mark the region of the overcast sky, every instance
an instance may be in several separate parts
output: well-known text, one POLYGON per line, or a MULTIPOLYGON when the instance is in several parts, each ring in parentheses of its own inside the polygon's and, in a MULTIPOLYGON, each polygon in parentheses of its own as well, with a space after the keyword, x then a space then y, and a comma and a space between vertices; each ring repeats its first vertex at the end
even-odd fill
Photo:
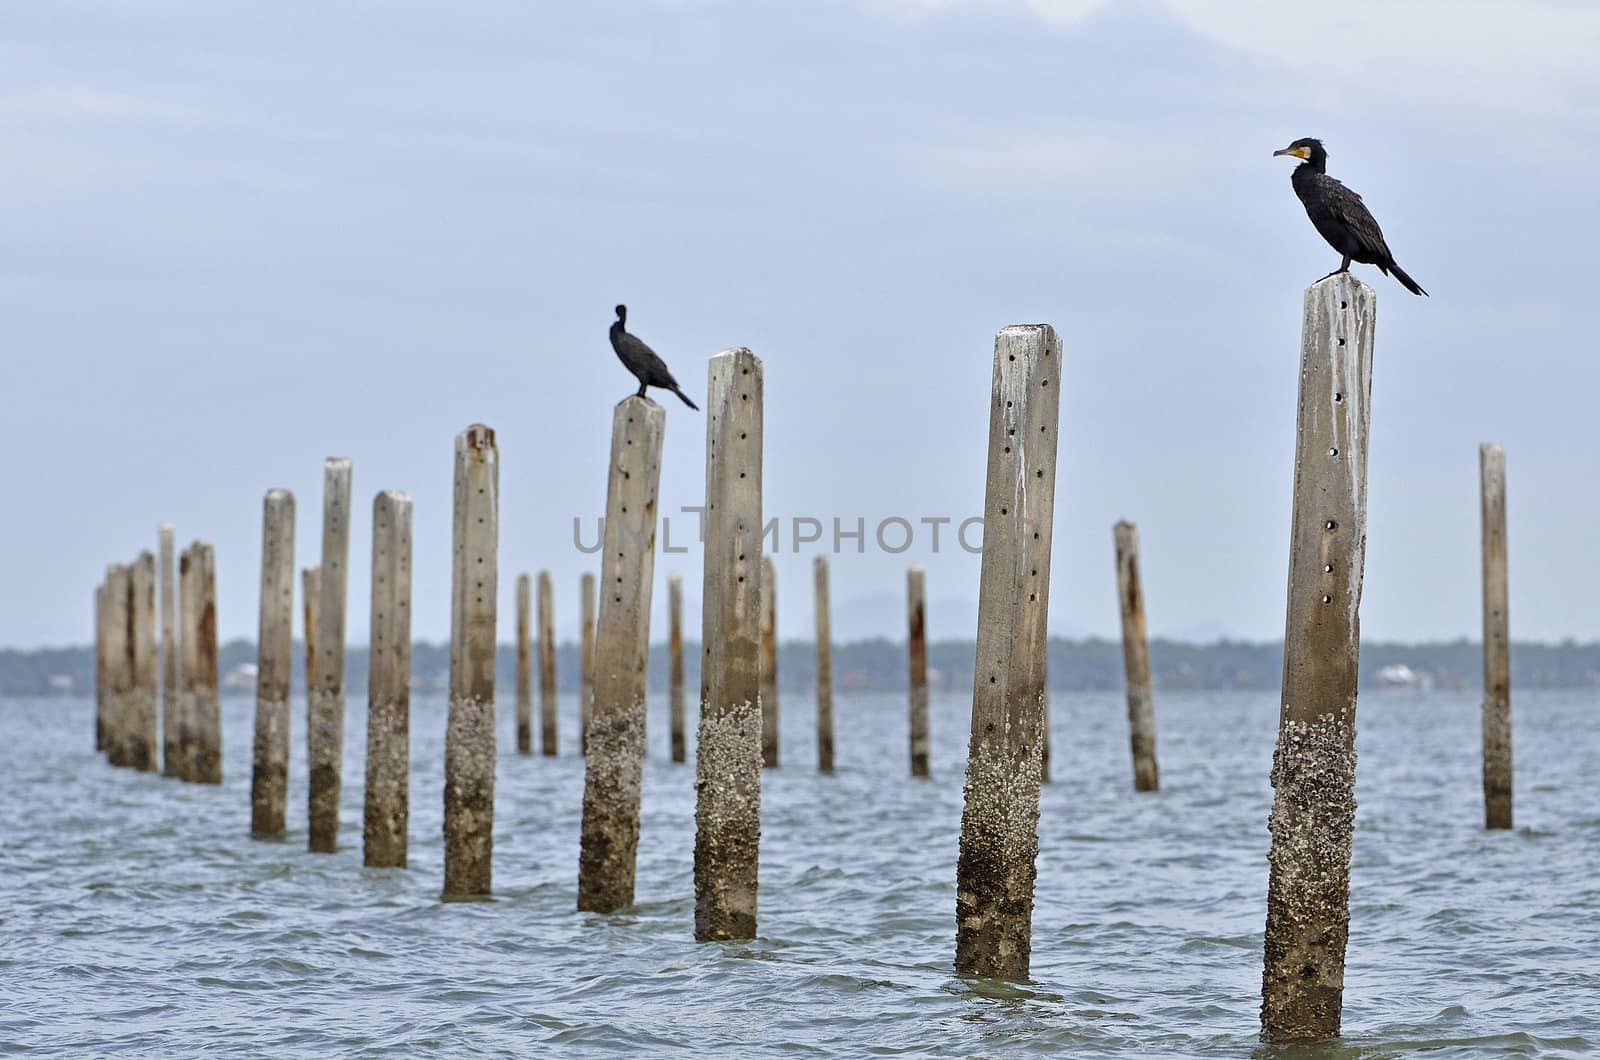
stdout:
MULTIPOLYGON (((30 646, 88 641, 93 589, 106 564, 155 546, 159 522, 217 543, 222 636, 255 635, 262 492, 286 486, 299 498, 298 564, 317 562, 323 457, 352 457, 356 491, 349 636, 365 643, 372 494, 395 487, 415 497, 415 634, 447 637, 452 436, 473 420, 494 426, 502 449, 501 630, 510 637, 514 574, 547 566, 556 574, 558 625, 571 632, 585 556, 573 546, 573 519, 602 513, 611 407, 633 389, 604 334, 616 301, 697 398, 714 352, 747 344, 766 362, 766 511, 785 520, 778 565, 781 636, 810 636, 810 546, 794 551, 789 519, 867 520, 868 549, 834 557, 835 634, 903 636, 904 565, 927 564, 933 636, 972 636, 979 558, 921 530, 910 552, 879 553, 870 529, 887 516, 964 518, 981 512, 993 333, 1008 323, 1054 323, 1065 354, 1051 608, 1052 632, 1113 634, 1117 627, 1111 525, 1120 517, 1140 524, 1151 631, 1160 636, 1278 638, 1283 626, 1301 292, 1338 262, 1304 217, 1276 148, 1307 134, 1327 141, 1331 171, 1365 196, 1402 265, 1433 294, 1416 299, 1368 266, 1356 270, 1378 293, 1364 634, 1389 640, 1478 635, 1478 442, 1507 448, 1512 630, 1517 638, 1599 637, 1594 332, 1599 6, 1558 0, 1144 3, 869 0, 217 5, 190 0, 54 1, 0 12, 0 343, 4 366, 0 644, 30 646)), ((703 498, 704 419, 669 398, 660 505, 667 514, 703 498)), ((695 549, 657 559, 657 615, 668 569, 680 570, 697 609, 701 566, 695 549)), ((679 517, 672 544, 690 544, 692 519, 679 517)))

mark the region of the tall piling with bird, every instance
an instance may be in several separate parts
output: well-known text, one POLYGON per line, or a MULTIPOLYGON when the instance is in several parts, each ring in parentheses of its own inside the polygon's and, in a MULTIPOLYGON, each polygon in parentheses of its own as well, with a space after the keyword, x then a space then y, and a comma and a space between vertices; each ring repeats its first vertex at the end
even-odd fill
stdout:
POLYGON ((1483 691, 1482 714, 1483 782, 1486 827, 1492 830, 1512 828, 1512 745, 1506 520, 1506 476, 1504 448, 1498 444, 1486 443, 1480 446, 1483 642, 1483 691))
POLYGON ((680 573, 672 572, 667 578, 669 622, 669 748, 671 760, 678 763, 686 762, 685 706, 685 673, 683 647, 682 580, 680 573))
POLYGON ((160 767, 159 688, 156 588, 156 561, 152 552, 142 551, 130 569, 130 652, 131 684, 128 703, 128 764, 139 771, 157 771, 160 767))
POLYGON ((1338 273, 1312 284, 1305 293, 1280 721, 1271 777, 1275 791, 1269 826, 1271 835, 1260 1036, 1270 1043, 1336 1038, 1340 1029, 1349 920, 1349 885, 1355 809, 1355 738, 1359 648, 1359 611, 1364 569, 1368 449, 1375 309, 1374 291, 1347 273, 1338 273))
POLYGON ((294 603, 294 553, 295 499, 289 490, 271 489, 264 497, 258 630, 255 721, 252 751, 251 834, 259 836, 280 836, 286 831, 286 807, 291 724, 290 705, 294 603))
POLYGON ((925 576, 923 566, 912 565, 907 573, 909 727, 910 767, 913 778, 929 776, 929 733, 926 638, 925 629, 925 576))
POLYGON ((553 610, 553 586, 551 574, 548 570, 539 572, 537 583, 540 693, 541 750, 543 756, 557 756, 558 750, 556 649, 553 610))
POLYGON ((708 384, 701 687, 696 756, 695 935, 699 941, 754 938, 756 933, 760 818, 760 774, 763 760, 762 673, 762 462, 764 378, 762 361, 746 348, 735 348, 711 357, 708 384))
POLYGON ((324 501, 316 617, 314 669, 309 682, 307 741, 309 772, 308 806, 309 828, 308 846, 311 852, 332 853, 337 849, 344 729, 344 684, 346 609, 352 478, 351 462, 344 458, 327 458, 324 468, 324 501))
POLYGON ((762 728, 762 758, 764 767, 770 768, 779 766, 779 711, 776 612, 776 578, 774 564, 769 556, 763 555, 761 560, 760 701, 762 728))
POLYGON ((826 555, 818 555, 814 560, 814 576, 817 727, 818 772, 829 773, 834 772, 834 729, 831 654, 831 621, 829 595, 828 562, 826 555))
POLYGON ((178 727, 179 691, 177 629, 175 528, 172 524, 162 524, 158 529, 158 543, 161 656, 162 773, 168 776, 178 776, 178 727))
POLYGON ((596 582, 593 572, 584 572, 580 581, 580 644, 579 721, 580 753, 587 754, 594 684, 594 645, 596 614, 596 582))
POLYGON ((1156 740, 1144 601, 1140 571, 1139 542, 1137 527, 1129 521, 1120 521, 1114 525, 1115 558, 1121 617, 1121 627, 1126 691, 1135 791, 1158 791, 1159 782, 1156 752, 1156 740))
POLYGON ((223 779, 223 759, 216 604, 216 562, 214 545, 199 539, 191 544, 188 554, 192 570, 191 587, 193 603, 190 626, 183 631, 184 639, 194 639, 192 690, 189 701, 188 717, 193 738, 185 756, 190 772, 188 779, 197 783, 221 784, 223 779))
POLYGON ((634 897, 645 731, 646 683, 651 595, 655 553, 660 462, 665 422, 665 409, 643 396, 630 396, 616 406, 613 417, 595 649, 595 687, 582 809, 577 909, 608 914, 633 903, 634 897))
POLYGON ((532 580, 529 574, 518 574, 516 585, 516 697, 515 701, 516 747, 519 754, 532 754, 532 652, 533 648, 532 619, 532 580))
POLYGON ((1060 393, 1063 374, 1059 339, 1050 325, 1006 326, 996 337, 993 369, 973 704, 957 872, 955 968, 964 973, 1010 980, 1026 980, 1030 968, 1033 900, 1036 869, 1046 670, 1047 620, 1060 393))
POLYGON ((373 506, 367 744, 363 822, 363 862, 366 867, 405 868, 408 854, 409 793, 412 551, 412 499, 401 491, 383 491, 376 495, 373 506))
POLYGON ((493 429, 474 423, 455 437, 453 504, 450 686, 446 732, 444 783, 444 899, 484 897, 492 892, 492 866, 496 735, 494 725, 498 558, 498 453, 493 429))

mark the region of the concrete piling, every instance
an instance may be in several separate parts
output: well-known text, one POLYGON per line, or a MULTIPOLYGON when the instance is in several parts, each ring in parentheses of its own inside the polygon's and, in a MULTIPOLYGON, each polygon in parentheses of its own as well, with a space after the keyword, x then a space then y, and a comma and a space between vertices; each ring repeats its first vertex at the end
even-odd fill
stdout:
POLYGON ((581 606, 579 718, 580 753, 587 754, 594 684, 594 643, 596 612, 596 581, 593 573, 585 572, 582 576, 580 586, 580 602, 581 606))
POLYGON ((320 572, 316 608, 314 666, 309 683, 307 741, 309 772, 308 807, 309 826, 308 844, 310 852, 332 853, 337 849, 344 723, 344 664, 352 473, 351 462, 344 458, 327 458, 324 469, 324 497, 320 572))
POLYGON ((126 767, 132 763, 129 701, 133 684, 132 663, 132 574, 128 565, 110 565, 106 573, 104 618, 105 688, 105 748, 108 762, 113 766, 126 767))
POLYGON ((921 565, 911 565, 907 576, 908 614, 909 721, 910 768, 912 777, 929 776, 929 734, 926 637, 925 630, 925 573, 921 565))
POLYGON ((735 348, 711 357, 708 384, 701 687, 696 760, 695 935, 698 941, 754 938, 756 933, 761 771, 763 759, 762 665, 762 498, 763 364, 748 348, 735 348))
POLYGON ((1271 837, 1263 970, 1262 1038, 1270 1043, 1330 1039, 1339 1035, 1349 919, 1349 883, 1355 807, 1355 732, 1359 644, 1359 614, 1366 534, 1366 488, 1375 305, 1374 291, 1348 273, 1337 273, 1310 286, 1305 294, 1280 728, 1271 774, 1275 795, 1269 826, 1271 837))
POLYGON ((666 412, 650 399, 631 395, 615 407, 609 469, 595 651, 595 684, 582 814, 577 909, 611 913, 633 902, 645 736, 646 671, 657 518, 657 493, 666 412))
POLYGON ((1512 749, 1506 520, 1506 481, 1504 448, 1488 442, 1480 446, 1484 674, 1482 714, 1483 776, 1486 828, 1509 830, 1512 826, 1512 749))
POLYGON ((400 491, 382 491, 374 498, 373 517, 367 746, 364 801, 363 864, 371 868, 404 868, 407 863, 409 804, 409 729, 411 654, 412 499, 400 491))
POLYGON ((252 752, 251 833, 258 836, 279 836, 285 832, 290 728, 290 699, 294 602, 294 542, 295 502, 292 493, 281 488, 267 491, 263 504, 262 556, 258 624, 258 651, 254 739, 252 752))
POLYGON ((106 625, 108 619, 106 581, 97 584, 94 594, 95 711, 95 729, 94 744, 96 752, 104 752, 107 747, 107 668, 106 651, 108 639, 106 625))
POLYGON ((214 546, 208 541, 194 541, 188 552, 192 572, 191 579, 193 606, 190 612, 191 624, 180 634, 185 641, 194 640, 192 687, 188 713, 193 739, 183 758, 190 769, 187 779, 197 783, 220 784, 223 778, 222 740, 216 614, 216 568, 214 546))
POLYGON ((830 773, 834 772, 834 731, 831 656, 831 622, 829 598, 828 563, 826 556, 818 555, 814 561, 816 679, 817 709, 817 747, 819 772, 830 773))
POLYGON ((318 601, 320 594, 320 568, 314 566, 301 569, 303 608, 303 624, 304 670, 308 705, 313 685, 313 676, 315 672, 315 653, 318 601))
POLYGON ((540 695, 541 751, 544 756, 556 756, 558 751, 556 651, 553 612, 553 585, 550 571, 540 571, 537 582, 540 695))
POLYGON ((761 560, 760 701, 762 728, 762 758, 764 767, 773 768, 779 766, 779 713, 776 614, 776 585, 775 568, 770 557, 763 555, 761 560))
POLYGON ((1135 791, 1158 791, 1159 783, 1156 753, 1155 730, 1144 604, 1140 574, 1139 543, 1137 528, 1132 522, 1120 521, 1114 525, 1115 557, 1120 605, 1125 677, 1135 791))
POLYGON ((197 631, 198 589, 198 574, 191 548, 184 548, 178 555, 178 605, 177 609, 179 672, 175 738, 176 744, 174 775, 187 783, 195 780, 194 764, 196 751, 196 699, 198 692, 200 661, 197 631))
POLYGON ((1043 741, 1048 599, 1061 373, 1060 339, 1049 325, 1006 327, 995 340, 972 722, 957 872, 956 968, 965 973, 1010 980, 1026 979, 1029 971, 1043 741))
POLYGON ((160 766, 158 650, 156 596, 156 563, 153 553, 143 551, 130 569, 130 650, 131 684, 128 702, 128 764, 139 771, 157 771, 160 766))
POLYGON ((518 575, 516 586, 516 747, 519 754, 530 754, 532 749, 532 686, 531 577, 526 573, 518 575))
POLYGON ((162 524, 158 530, 159 591, 160 611, 162 773, 168 776, 178 776, 180 753, 178 748, 180 687, 178 671, 175 528, 172 524, 162 524))
POLYGON ((498 453, 492 428, 475 423, 456 436, 453 515, 452 641, 445 765, 444 820, 444 898, 488 896, 492 888, 495 740, 494 713, 498 562, 498 453))
POLYGON ((685 679, 682 624, 682 576, 675 572, 668 575, 667 581, 669 608, 669 668, 670 672, 669 701, 670 755, 673 762, 686 762, 685 679))

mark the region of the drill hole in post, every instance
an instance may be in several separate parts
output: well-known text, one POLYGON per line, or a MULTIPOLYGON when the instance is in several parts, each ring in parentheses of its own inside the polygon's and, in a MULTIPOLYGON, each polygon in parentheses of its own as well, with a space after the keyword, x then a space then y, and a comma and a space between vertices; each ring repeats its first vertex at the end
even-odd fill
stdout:
POLYGON ((1337 523, 1333 520, 1327 520, 1325 523, 1325 530, 1332 531, 1337 528, 1337 523))
POLYGON ((1339 451, 1336 446, 1329 449, 1329 457, 1336 457, 1339 455, 1339 451))
POLYGON ((1323 564, 1323 573, 1332 573, 1334 567, 1330 564, 1323 564))
POLYGON ((1332 600, 1331 595, 1324 594, 1322 597, 1322 603, 1325 605, 1331 604, 1332 600))

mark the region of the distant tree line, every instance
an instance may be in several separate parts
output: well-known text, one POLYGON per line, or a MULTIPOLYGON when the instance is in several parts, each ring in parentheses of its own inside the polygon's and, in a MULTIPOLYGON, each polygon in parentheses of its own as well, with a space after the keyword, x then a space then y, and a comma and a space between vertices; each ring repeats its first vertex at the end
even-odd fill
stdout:
MULTIPOLYGON (((1156 639, 1149 646, 1155 686, 1172 690, 1271 690, 1280 687, 1282 644, 1234 641, 1200 644, 1156 639)), ((1368 642, 1361 649, 1362 685, 1372 688, 1384 668, 1406 666, 1424 686, 1452 690, 1476 689, 1481 682, 1481 653, 1478 643, 1465 640, 1416 644, 1368 642)), ((92 650, 86 647, 32 650, 0 650, 0 696, 87 695, 95 682, 92 650)), ((1520 642, 1511 646, 1513 688, 1583 688, 1600 686, 1600 644, 1568 641, 1555 644, 1520 642)), ((1121 650, 1118 641, 1096 638, 1073 640, 1052 638, 1049 650, 1050 687, 1063 691, 1118 691, 1123 683, 1121 650)), ((905 644, 878 639, 834 644, 833 665, 836 686, 840 691, 902 689, 908 683, 905 644)), ((972 688, 975 649, 971 641, 942 641, 929 644, 930 686, 937 690, 960 691, 972 688)), ((798 692, 813 688, 816 656, 811 642, 789 641, 779 646, 779 688, 798 692)), ((412 671, 418 692, 436 692, 448 687, 449 645, 418 642, 413 647, 412 671)), ((255 664, 255 644, 238 639, 221 646, 218 666, 226 684, 231 674, 238 691, 251 688, 246 668, 255 664)), ((569 642, 558 647, 557 679, 562 690, 577 690, 578 645, 569 642)), ((363 646, 347 650, 347 687, 352 693, 365 690, 369 656, 363 646)), ((649 653, 650 688, 665 691, 669 680, 666 646, 658 643, 649 653)), ((498 677, 505 698, 514 694, 515 652, 509 643, 499 650, 498 677)), ((698 685, 698 643, 685 642, 685 657, 691 698, 698 685)), ((295 644, 293 687, 304 689, 303 645, 295 644)))

